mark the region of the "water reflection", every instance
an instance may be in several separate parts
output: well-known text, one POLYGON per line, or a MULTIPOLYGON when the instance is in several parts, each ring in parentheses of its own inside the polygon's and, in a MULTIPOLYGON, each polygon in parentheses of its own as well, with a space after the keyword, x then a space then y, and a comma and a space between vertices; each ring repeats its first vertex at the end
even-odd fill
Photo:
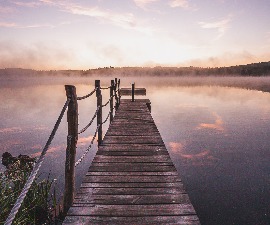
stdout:
POLYGON ((266 93, 235 88, 217 87, 175 87, 163 88, 161 92, 162 101, 155 92, 151 97, 152 103, 153 115, 173 160, 183 180, 187 190, 203 224, 269 224, 270 219, 269 200, 270 163, 269 116, 268 112, 270 95, 266 93))
MULTIPOLYGON (((269 149, 270 143, 269 135, 270 131, 270 94, 258 91, 254 91, 237 88, 212 86, 218 81, 206 79, 207 86, 202 86, 197 80, 166 79, 162 80, 125 78, 120 81, 123 86, 130 86, 131 81, 136 80, 136 87, 147 87, 147 97, 152 101, 152 114, 173 160, 179 172, 194 205, 203 224, 269 224, 270 218, 270 153, 269 149)), ((37 157, 47 139, 66 98, 63 84, 68 82, 65 80, 59 80, 54 84, 49 82, 45 84, 23 85, 18 85, 6 87, 2 86, 0 90, 1 112, 0 131, 1 153, 8 151, 15 155, 28 154, 37 157)), ((66 118, 64 117, 59 130, 46 158, 42 171, 46 174, 51 171, 52 177, 58 177, 61 186, 63 181, 65 153, 67 129, 66 118)), ((95 111, 96 103, 94 98, 79 102, 79 129, 87 125, 95 111)), ((78 141, 77 158, 81 156, 90 143, 95 127, 91 127, 87 132, 80 136, 78 141)), ((82 96, 89 92, 93 89, 94 79, 75 81, 78 95, 82 96)), ((78 175, 77 186, 81 181, 81 174, 85 174, 90 163, 94 156, 97 149, 95 145, 85 160, 76 170, 78 175)), ((259 88, 266 78, 260 80, 256 78, 252 84, 259 88)), ((253 80, 244 78, 243 84, 251 85, 253 80)), ((102 79, 103 85, 110 85, 110 79, 102 79)), ((227 86, 234 85, 224 78, 222 82, 227 86)), ((107 99, 110 93, 103 91, 103 99, 107 99)), ((107 116, 108 108, 103 113, 107 116)))

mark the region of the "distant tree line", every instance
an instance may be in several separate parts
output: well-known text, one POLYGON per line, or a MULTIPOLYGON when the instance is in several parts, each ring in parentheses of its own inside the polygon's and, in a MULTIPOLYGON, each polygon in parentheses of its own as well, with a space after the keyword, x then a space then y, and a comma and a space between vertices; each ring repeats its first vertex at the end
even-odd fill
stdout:
POLYGON ((64 76, 83 76, 83 77, 100 75, 103 76, 110 76, 114 75, 121 76, 180 76, 270 76, 270 62, 266 62, 254 63, 246 65, 240 65, 228 67, 217 67, 213 68, 193 67, 194 66, 186 67, 162 67, 160 66, 152 68, 148 67, 112 67, 112 66, 101 68, 85 70, 51 70, 47 71, 15 68, 0 69, 0 76, 3 77, 15 76, 18 77, 26 75, 29 76, 55 76, 59 75, 64 76))

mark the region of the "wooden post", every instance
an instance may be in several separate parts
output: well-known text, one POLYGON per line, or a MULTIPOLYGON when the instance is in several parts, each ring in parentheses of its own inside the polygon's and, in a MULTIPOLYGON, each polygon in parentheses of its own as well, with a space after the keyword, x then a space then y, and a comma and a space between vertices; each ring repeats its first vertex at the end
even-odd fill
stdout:
POLYGON ((99 110, 97 114, 97 126, 99 126, 98 133, 98 145, 99 147, 102 143, 102 96, 100 86, 100 80, 95 80, 95 87, 97 88, 96 92, 97 102, 97 109, 99 106, 99 110))
POLYGON ((132 83, 132 102, 136 101, 134 100, 135 90, 135 83, 136 82, 132 83))
POLYGON ((151 102, 146 103, 147 106, 150 113, 151 113, 151 102))
POLYGON ((67 116, 68 128, 67 147, 66 151, 65 174, 65 180, 64 201, 63 205, 64 204, 63 208, 64 214, 66 214, 70 206, 72 205, 74 197, 75 189, 75 166, 76 146, 78 138, 78 108, 76 91, 76 87, 71 85, 65 85, 66 94, 67 98, 71 99, 68 106, 67 116))
POLYGON ((117 78, 115 78, 114 92, 115 94, 115 110, 119 109, 118 108, 118 100, 117 87, 117 78))
POLYGON ((113 118, 113 102, 114 100, 112 96, 113 96, 114 84, 114 80, 111 80, 110 93, 110 124, 112 122, 113 118))
POLYGON ((119 107, 121 99, 120 86, 120 79, 118 79, 118 100, 119 100, 118 104, 119 102, 118 107, 119 107))

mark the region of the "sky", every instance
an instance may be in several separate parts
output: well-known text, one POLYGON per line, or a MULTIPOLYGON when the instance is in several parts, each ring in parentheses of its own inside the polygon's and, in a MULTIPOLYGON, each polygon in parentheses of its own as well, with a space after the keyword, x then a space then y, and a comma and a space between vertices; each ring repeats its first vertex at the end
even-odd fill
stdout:
POLYGON ((111 66, 117 67, 134 66, 149 67, 162 66, 189 66, 212 67, 227 66, 270 61, 270 0, 144 0, 35 0, 0 0, 0 68, 12 68, 10 67, 37 69, 88 69, 111 66))

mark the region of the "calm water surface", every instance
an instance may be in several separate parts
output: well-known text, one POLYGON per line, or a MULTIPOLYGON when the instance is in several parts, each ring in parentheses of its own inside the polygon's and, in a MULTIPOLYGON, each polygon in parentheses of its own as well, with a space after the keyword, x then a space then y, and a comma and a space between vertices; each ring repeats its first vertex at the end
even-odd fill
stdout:
MULTIPOLYGON (((158 128, 181 177, 192 202, 202 223, 215 225, 230 224, 270 224, 270 98, 270 94, 265 92, 229 87, 219 87, 216 82, 210 86, 196 83, 196 87, 191 83, 175 79, 159 82, 155 79, 141 79, 136 80, 136 87, 147 87, 147 97, 152 101, 152 114, 158 128)), ((14 155, 23 154, 38 156, 48 137, 66 98, 63 84, 72 82, 63 79, 56 82, 48 82, 31 84, 27 83, 9 82, 1 85, 0 92, 0 99, 1 103, 0 140, 1 144, 0 153, 8 151, 14 155)), ((41 170, 44 177, 50 173, 52 178, 57 178, 60 190, 63 182, 67 125, 65 116, 47 155, 41 170)), ((89 98, 79 102, 79 123, 81 128, 89 122, 95 110, 95 98, 89 98)), ((81 156, 83 152, 88 146, 94 132, 93 126, 78 139, 77 157, 81 156)), ((83 163, 76 168, 78 186, 97 150, 95 145, 83 163)), ((79 97, 93 90, 94 79, 89 79, 82 82, 75 81, 79 97)), ((123 86, 130 86, 131 78, 123 78, 121 82, 123 86)), ((102 79, 103 86, 109 86, 109 79, 102 79)), ((103 99, 108 99, 108 93, 103 91, 103 99)), ((104 110, 104 116, 107 115, 108 110, 104 110)), ((104 130, 108 129, 106 124, 104 130)))

